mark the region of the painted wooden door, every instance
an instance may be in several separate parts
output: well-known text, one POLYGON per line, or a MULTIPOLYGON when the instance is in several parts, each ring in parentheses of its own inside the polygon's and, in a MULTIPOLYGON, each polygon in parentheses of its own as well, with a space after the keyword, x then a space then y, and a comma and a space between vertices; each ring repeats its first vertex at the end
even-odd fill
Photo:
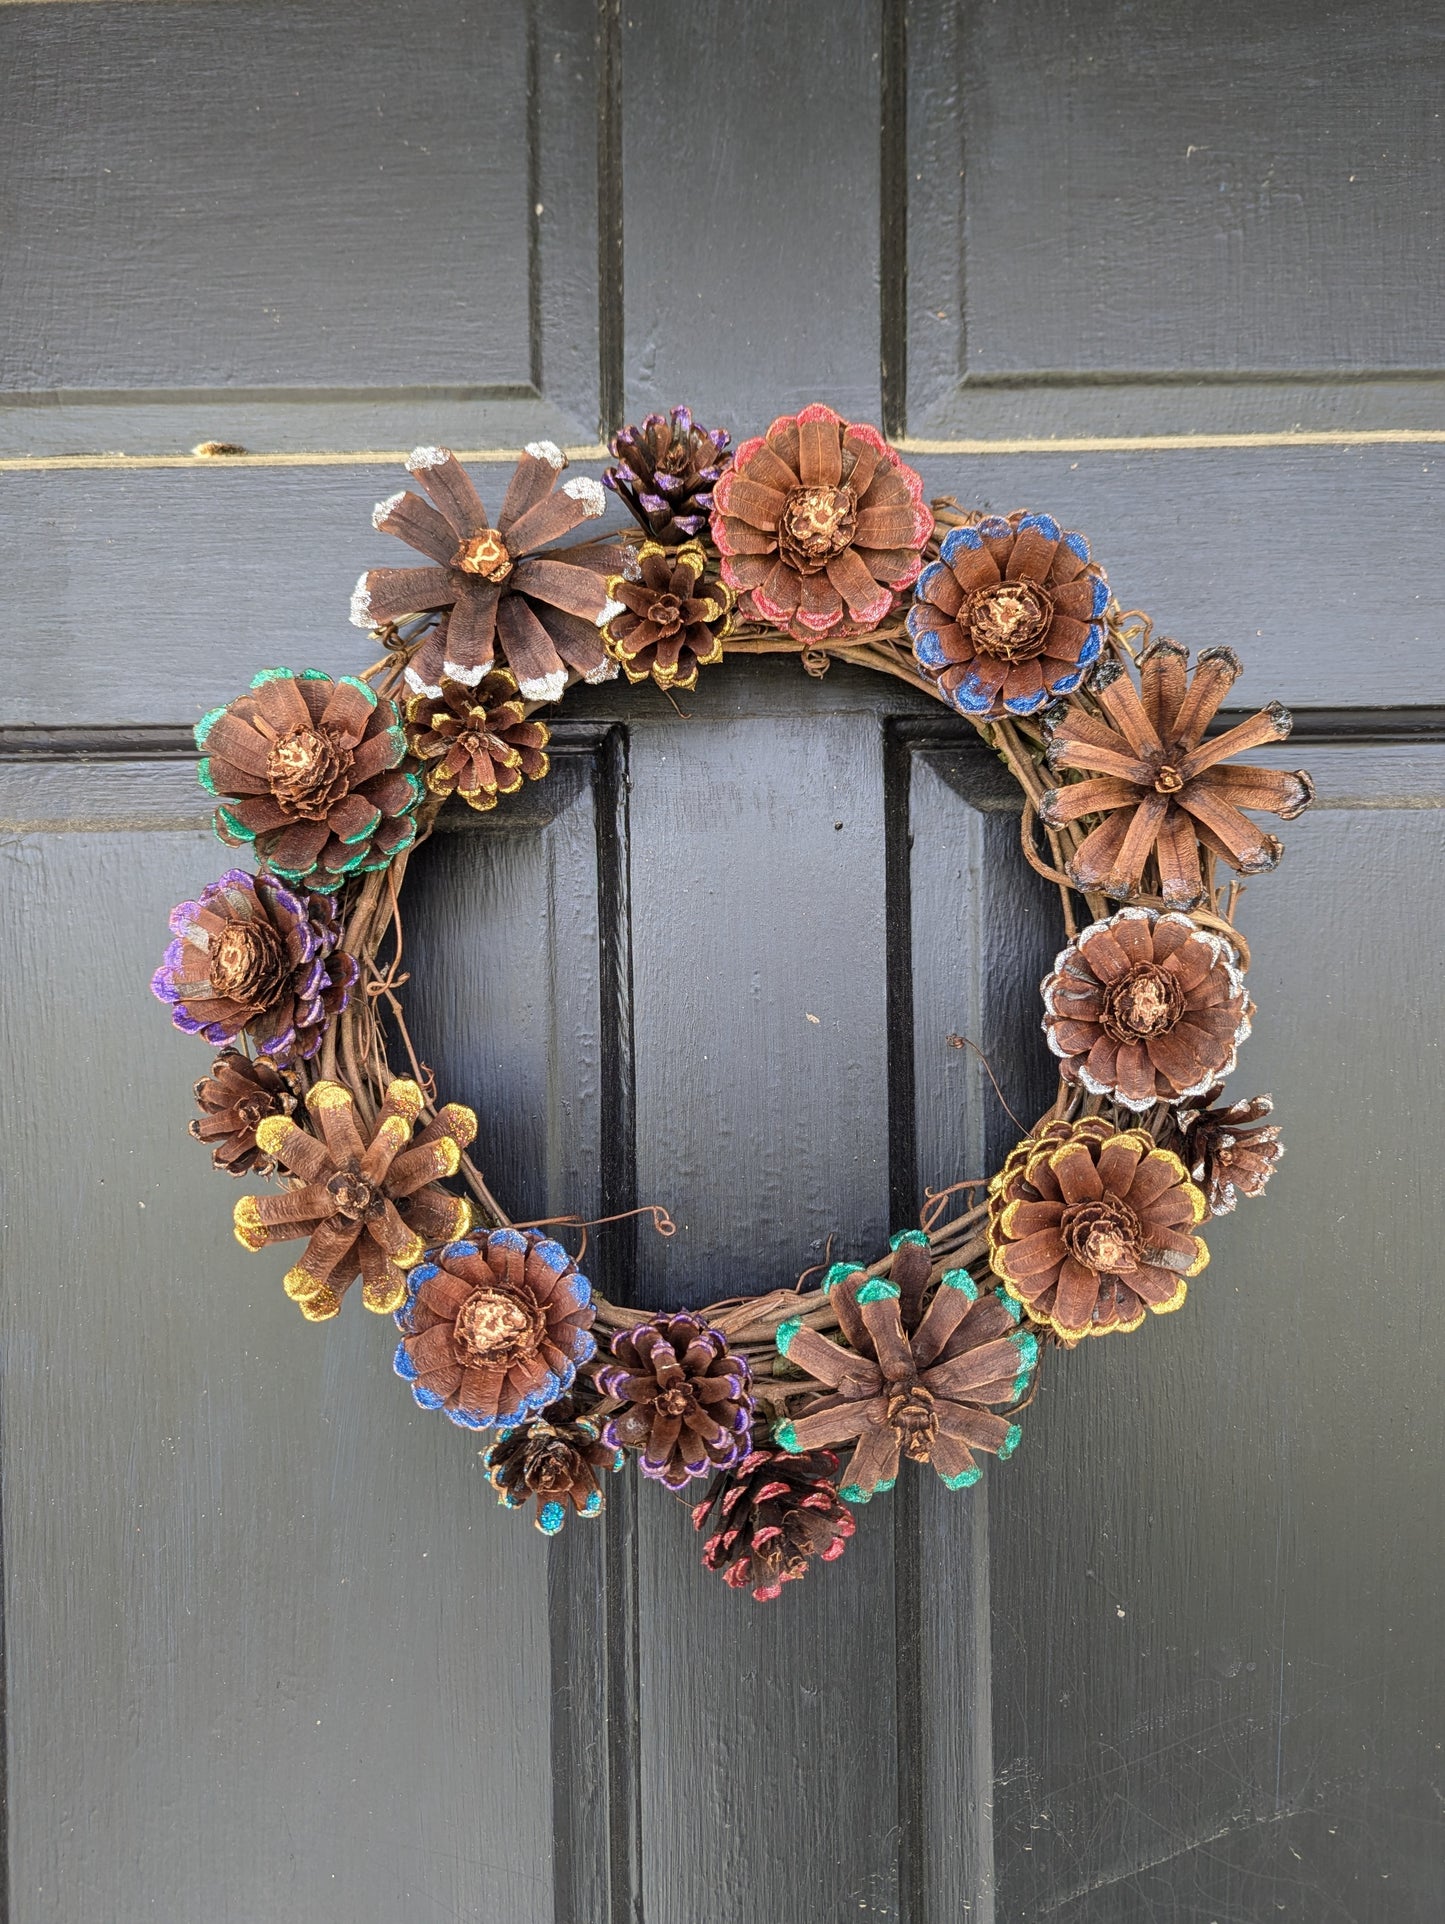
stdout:
MULTIPOLYGON (((3 640, 3 1526, 8 1924, 466 1919, 483 1924, 835 1924, 835 1920, 1421 1924, 1442 1914, 1440 945, 1445 719, 1440 703, 1439 14, 1427 5, 812 0, 98 1, 1 6, 3 640), (231 1190, 182 1131, 200 1058, 145 996, 170 905, 217 871, 186 728, 261 663, 355 667, 348 587, 381 553, 367 515, 416 441, 499 452, 542 434, 597 455, 598 430, 678 400, 740 435, 813 398, 887 425, 936 490, 998 509, 1036 505, 1087 531, 1118 592, 1195 648, 1227 642, 1249 661, 1239 701, 1286 700, 1321 796, 1245 909, 1260 1018, 1236 1084, 1275 1091, 1291 1152, 1268 1197, 1215 1226, 1213 1265, 1169 1324, 1054 1362, 1017 1459, 956 1498, 920 1477, 869 1509, 843 1563, 762 1610, 702 1575, 685 1510, 647 1486, 551 1546, 496 1510, 467 1439, 413 1408, 359 1304, 323 1330, 301 1325, 271 1266, 230 1239, 231 1190), (189 458, 205 440, 249 448, 248 458, 189 458)), ((1013 1134, 959 1033, 981 1044, 1020 1115, 1048 1091, 1035 984, 1057 941, 1056 913, 1020 858, 1010 793, 968 732, 886 684, 774 662, 716 672, 681 706, 607 687, 569 704, 554 777, 491 821, 447 823, 409 881, 422 1053, 481 1115, 483 1164, 519 1213, 666 1201, 680 1235, 606 1231, 594 1246, 601 1285, 649 1304, 766 1288, 912 1220, 922 1185, 986 1171, 1013 1134)))

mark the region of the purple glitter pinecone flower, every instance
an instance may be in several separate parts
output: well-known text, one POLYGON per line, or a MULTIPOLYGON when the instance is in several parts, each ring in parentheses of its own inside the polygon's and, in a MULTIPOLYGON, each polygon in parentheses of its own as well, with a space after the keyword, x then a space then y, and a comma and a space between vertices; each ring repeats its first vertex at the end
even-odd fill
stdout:
POLYGON ((728 432, 697 427, 688 408, 676 407, 667 415, 649 414, 640 426, 624 426, 610 444, 618 465, 603 471, 603 483, 622 498, 646 533, 665 545, 679 545, 706 530, 713 504, 713 486, 731 462, 728 432))
POLYGON ((602 1439, 611 1447, 639 1450, 642 1473, 677 1491, 692 1479, 734 1465, 749 1449, 754 1409, 748 1361, 729 1351, 725 1334, 693 1313, 679 1312, 659 1316, 614 1334, 611 1347, 615 1361, 595 1372, 599 1389, 624 1405, 606 1421, 602 1439))
POLYGON ((174 938, 151 982, 154 995, 170 1006, 175 1027, 220 1046, 230 1043, 245 1031, 263 1056, 282 1066, 317 1053, 327 1023, 346 1007, 359 972, 355 959, 336 950, 340 927, 335 901, 290 890, 271 877, 232 869, 204 889, 199 900, 180 903, 169 916, 174 938))

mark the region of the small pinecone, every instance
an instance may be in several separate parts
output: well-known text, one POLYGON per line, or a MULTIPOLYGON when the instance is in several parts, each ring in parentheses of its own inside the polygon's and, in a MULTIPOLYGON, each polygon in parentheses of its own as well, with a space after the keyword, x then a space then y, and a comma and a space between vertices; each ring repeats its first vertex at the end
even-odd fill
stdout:
POLYGON ((252 1060, 239 1050, 227 1048, 214 1060, 210 1076, 195 1084, 195 1098, 204 1114, 188 1123, 189 1133, 197 1140, 212 1144, 213 1167, 240 1177, 252 1174, 267 1176, 275 1172, 276 1164, 257 1147, 255 1132, 257 1125, 270 1115, 291 1115, 297 1101, 285 1079, 268 1060, 252 1060))
POLYGON ((520 1510, 533 1498, 537 1504, 535 1527, 548 1536, 559 1532, 567 1519, 568 1503, 579 1516, 594 1517, 605 1505, 598 1472, 621 1468, 621 1452, 601 1441, 597 1422, 577 1414, 573 1398, 563 1397, 530 1422, 503 1432, 483 1456, 489 1477, 503 1507, 520 1510))
POLYGON ((642 1473, 676 1491, 711 1470, 730 1469, 746 1452, 753 1414, 749 1365, 728 1351, 724 1334, 690 1313, 664 1315, 615 1334, 611 1343, 615 1362, 597 1371, 598 1388, 625 1405, 608 1420, 602 1436, 609 1445, 640 1451, 642 1473))
POLYGON ((680 544, 705 531, 713 504, 712 487, 731 461, 728 433, 723 430, 706 430, 695 426, 689 409, 677 406, 667 415, 649 414, 640 426, 622 427, 610 444, 618 465, 604 471, 603 483, 622 498, 646 533, 666 545, 680 544))
POLYGON ((770 1601, 779 1595, 783 1584, 805 1577, 814 1557, 829 1563, 841 1556, 856 1525, 836 1486, 838 1458, 822 1450, 795 1455, 765 1447, 751 1451, 735 1469, 718 1477, 692 1514, 695 1529, 711 1528, 702 1559, 705 1568, 718 1572, 732 1588, 750 1588, 755 1601, 770 1601))
MULTIPOLYGON (((1203 1189, 1212 1215, 1218 1216, 1233 1212, 1239 1196, 1256 1197, 1262 1193, 1284 1149, 1278 1125, 1264 1125, 1263 1118, 1272 1113, 1272 1097, 1263 1095, 1221 1107, 1209 1107, 1180 1114, 1184 1129, 1183 1157, 1195 1182, 1203 1189)), ((1205 1096, 1206 1105, 1212 1104, 1221 1092, 1216 1088, 1205 1096)))
POLYGON ((496 806, 499 794, 513 794, 522 787, 523 779, 539 780, 549 772, 547 725, 528 719, 512 673, 496 668, 474 687, 443 680, 441 696, 413 695, 406 704, 407 742, 414 757, 428 764, 424 775, 429 791, 443 798, 457 792, 470 807, 483 812, 496 806))

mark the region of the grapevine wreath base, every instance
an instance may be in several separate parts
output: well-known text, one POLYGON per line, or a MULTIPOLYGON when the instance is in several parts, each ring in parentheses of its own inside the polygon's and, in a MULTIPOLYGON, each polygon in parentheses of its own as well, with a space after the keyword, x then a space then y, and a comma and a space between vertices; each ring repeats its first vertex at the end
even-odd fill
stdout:
POLYGON ((1290 718, 1276 703, 1224 732, 1208 732, 1241 667, 1223 646, 1195 658, 1114 600, 1085 540, 1042 513, 977 514, 935 499, 878 432, 813 405, 736 448, 679 408, 619 433, 605 479, 637 529, 567 540, 606 511, 606 494, 546 442, 525 450, 492 519, 462 465, 444 449, 418 448, 407 465, 417 485, 378 504, 373 525, 419 552, 423 565, 372 568, 358 583, 351 613, 385 651, 357 678, 270 667, 196 729, 220 839, 253 855, 172 913, 173 940, 152 985, 179 1027, 220 1047, 190 1125, 221 1171, 274 1178, 272 1190, 236 1202, 236 1235, 247 1248, 301 1244, 284 1286, 308 1320, 331 1318, 358 1277, 364 1306, 397 1322, 396 1369, 420 1405, 486 1436, 485 1463, 500 1500, 551 1532, 603 1509, 606 1476, 633 1453, 644 1474, 693 1499, 705 1566, 762 1600, 847 1548, 856 1506, 893 1487, 905 1457, 961 1490, 1015 1451, 1044 1352, 1127 1332, 1179 1306, 1208 1258, 1201 1225, 1262 1190, 1282 1149, 1265 1097, 1223 1104, 1219 1092, 1250 1029, 1249 950, 1234 924, 1243 878, 1273 868, 1282 850, 1249 813, 1292 818, 1311 800, 1309 780, 1234 759, 1287 736, 1290 718), (547 1225, 513 1225, 467 1153, 477 1118, 459 1103, 439 1104, 404 1023, 400 887, 411 852, 451 796, 484 811, 548 774, 546 711, 573 685, 617 675, 681 691, 728 654, 791 653, 816 677, 836 658, 893 675, 967 717, 1020 784, 1023 856, 1059 889, 1066 942, 1042 988, 1044 1034, 1060 1065, 1057 1099, 989 1181, 947 1182, 871 1262, 834 1262, 816 1282, 699 1311, 653 1315, 601 1299, 547 1225), (388 1062, 384 1020, 407 1052, 409 1076, 388 1062))

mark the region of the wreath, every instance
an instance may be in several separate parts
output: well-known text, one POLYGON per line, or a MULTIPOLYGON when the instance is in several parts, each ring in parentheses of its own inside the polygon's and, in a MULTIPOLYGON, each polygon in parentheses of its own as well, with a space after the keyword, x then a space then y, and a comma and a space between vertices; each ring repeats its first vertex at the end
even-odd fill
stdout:
POLYGON ((603 1509, 605 1475, 635 1454, 643 1474, 694 1498, 705 1567, 763 1600, 846 1548, 855 1507, 892 1488, 905 1457, 961 1490, 1016 1449, 1043 1355, 1178 1309, 1208 1259, 1201 1224, 1262 1190, 1283 1150, 1267 1097, 1224 1103, 1220 1090, 1250 1029, 1249 949, 1234 924, 1244 878, 1273 868, 1282 846, 1250 813, 1293 818, 1311 801, 1310 779, 1233 759, 1286 738, 1291 717, 1277 704, 1210 734, 1242 664, 1228 647, 1188 653, 1114 598, 1084 538, 1042 513, 970 514, 948 496, 926 503, 921 478, 875 430, 811 405, 737 447, 678 408, 618 433, 603 480, 637 527, 570 540, 608 501, 546 441, 524 450, 493 521, 462 464, 446 449, 418 448, 406 464, 417 485, 378 504, 372 522, 425 559, 363 574, 351 610, 384 651, 357 677, 271 667, 195 729, 220 839, 253 849, 256 870, 231 869, 171 914, 172 941, 152 984, 179 1028, 219 1046, 190 1127, 221 1171, 275 1181, 235 1203, 235 1234, 247 1249, 303 1241, 284 1287, 309 1321, 330 1319, 357 1278, 366 1309, 396 1318, 395 1368, 419 1405, 489 1437, 483 1460, 500 1499, 549 1533, 603 1509), (400 887, 412 852, 450 800, 488 811, 549 772, 547 711, 572 686, 616 676, 682 691, 729 654, 791 653, 816 677, 837 659, 893 675, 969 719, 1020 785, 1023 856, 1059 890, 1066 941, 1042 987, 1044 1033, 1060 1067, 1056 1100, 990 1178, 929 1189, 918 1220, 869 1261, 839 1261, 765 1297, 655 1315, 602 1299, 552 1229, 577 1217, 514 1224, 469 1155, 476 1114, 437 1095, 409 1037, 402 1003, 400 887))

